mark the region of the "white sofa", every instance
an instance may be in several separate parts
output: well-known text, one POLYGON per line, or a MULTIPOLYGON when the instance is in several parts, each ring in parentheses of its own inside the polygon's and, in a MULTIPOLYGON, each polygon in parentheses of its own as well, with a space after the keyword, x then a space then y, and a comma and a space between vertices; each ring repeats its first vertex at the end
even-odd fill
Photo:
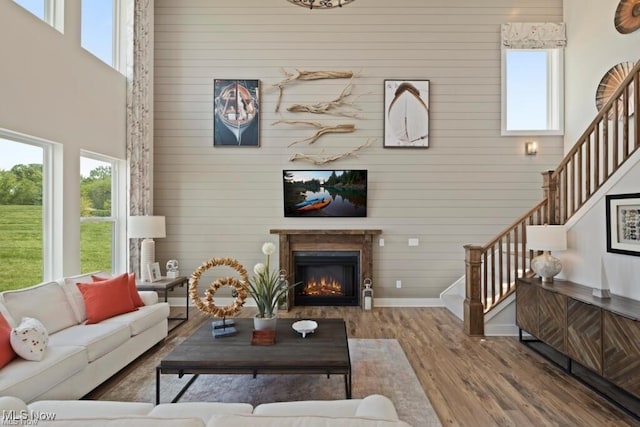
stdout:
POLYGON ((387 397, 379 395, 371 395, 361 399, 322 401, 280 402, 259 405, 254 408, 248 403, 226 403, 204 402, 170 403, 154 406, 150 403, 97 401, 59 401, 51 400, 34 402, 28 405, 16 397, 0 397, 0 411, 7 421, 14 421, 16 425, 33 425, 37 419, 37 426, 94 427, 237 427, 243 426, 262 427, 411 427, 399 419, 393 404, 387 397))
POLYGON ((23 289, 1 292, 0 297, 0 312, 13 328, 25 317, 34 318, 40 321, 48 331, 49 341, 41 361, 32 361, 16 358, 0 369, 0 395, 15 396, 26 402, 45 399, 78 399, 99 385, 167 336, 169 309, 168 303, 159 303, 156 292, 139 292, 144 305, 135 311, 115 316, 95 324, 84 324, 86 313, 82 295, 76 284, 93 282, 90 274, 44 283, 23 289))

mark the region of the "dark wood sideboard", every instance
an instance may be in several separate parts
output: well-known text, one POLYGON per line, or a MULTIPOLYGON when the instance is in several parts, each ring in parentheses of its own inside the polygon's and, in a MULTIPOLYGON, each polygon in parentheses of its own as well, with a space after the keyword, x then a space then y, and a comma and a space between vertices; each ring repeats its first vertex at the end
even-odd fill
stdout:
POLYGON ((516 323, 520 330, 520 341, 559 365, 568 373, 576 377, 617 404, 629 413, 640 419, 640 302, 614 295, 603 300, 592 295, 592 288, 568 281, 556 280, 551 285, 543 284, 539 278, 518 278, 516 290, 516 323), (523 331, 529 333, 533 338, 523 336, 523 331))

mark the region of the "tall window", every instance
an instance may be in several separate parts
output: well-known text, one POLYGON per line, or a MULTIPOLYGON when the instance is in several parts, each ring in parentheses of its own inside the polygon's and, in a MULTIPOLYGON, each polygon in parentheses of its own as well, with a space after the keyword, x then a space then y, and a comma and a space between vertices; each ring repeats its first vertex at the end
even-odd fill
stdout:
POLYGON ((556 23, 543 24, 533 23, 515 23, 502 25, 502 135, 562 135, 564 131, 563 100, 563 47, 566 43, 564 25, 556 23))
POLYGON ((80 244, 81 268, 82 273, 99 270, 113 271, 114 251, 116 239, 116 211, 114 207, 114 182, 116 166, 115 162, 105 158, 84 153, 80 158, 81 166, 80 195, 81 199, 80 208, 81 223, 80 244))
POLYGON ((64 15, 63 10, 63 0, 14 0, 14 2, 18 4, 42 20, 60 31, 63 30, 64 15))
POLYGON ((44 257, 45 237, 44 230, 46 197, 44 191, 45 169, 46 147, 37 144, 4 139, 0 133, 0 257, 2 264, 0 270, 0 291, 20 288, 43 281, 44 273, 44 257))
POLYGON ((504 73, 503 81, 504 85, 503 96, 503 133, 550 134, 563 134, 562 111, 562 51, 558 49, 539 49, 535 50, 505 49, 503 61, 504 73))
POLYGON ((45 20, 45 6, 46 0, 13 0, 18 4, 42 20, 45 20))
POLYGON ((81 21, 81 43, 82 47, 90 52, 106 63, 111 66, 116 66, 115 62, 116 30, 115 26, 116 6, 117 2, 114 0, 82 0, 81 21))

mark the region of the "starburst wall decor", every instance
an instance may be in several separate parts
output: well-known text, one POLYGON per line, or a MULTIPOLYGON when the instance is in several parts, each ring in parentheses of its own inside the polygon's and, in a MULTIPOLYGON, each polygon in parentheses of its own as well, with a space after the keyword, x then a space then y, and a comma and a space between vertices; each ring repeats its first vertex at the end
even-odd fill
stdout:
POLYGON ((291 3, 295 4, 299 6, 306 7, 310 9, 330 9, 338 7, 342 7, 343 5, 347 5, 353 2, 355 0, 287 0, 291 3))

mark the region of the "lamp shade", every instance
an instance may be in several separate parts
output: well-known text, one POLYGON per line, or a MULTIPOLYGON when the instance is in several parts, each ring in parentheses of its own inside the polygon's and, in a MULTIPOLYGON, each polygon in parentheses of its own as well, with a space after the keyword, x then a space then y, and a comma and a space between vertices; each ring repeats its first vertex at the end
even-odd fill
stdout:
POLYGON ((163 216, 130 216, 128 222, 128 236, 131 238, 166 238, 165 217, 163 216))
POLYGON ((527 248, 531 250, 541 250, 545 251, 562 250, 567 250, 567 240, 565 227, 561 225, 544 225, 536 226, 530 225, 526 227, 527 244, 527 248))

